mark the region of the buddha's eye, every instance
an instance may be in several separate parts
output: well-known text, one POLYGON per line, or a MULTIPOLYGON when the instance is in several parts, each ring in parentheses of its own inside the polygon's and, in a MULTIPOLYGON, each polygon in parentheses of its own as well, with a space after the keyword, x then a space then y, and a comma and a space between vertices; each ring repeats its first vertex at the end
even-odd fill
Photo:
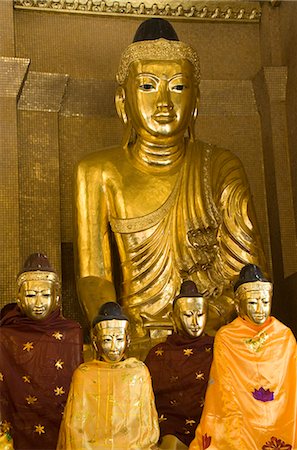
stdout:
POLYGON ((185 88, 186 90, 186 86, 183 84, 178 84, 171 87, 172 91, 175 91, 180 92, 184 90, 185 88))
POLYGON ((144 83, 139 86, 141 90, 148 91, 154 90, 155 88, 153 84, 149 83, 144 83))

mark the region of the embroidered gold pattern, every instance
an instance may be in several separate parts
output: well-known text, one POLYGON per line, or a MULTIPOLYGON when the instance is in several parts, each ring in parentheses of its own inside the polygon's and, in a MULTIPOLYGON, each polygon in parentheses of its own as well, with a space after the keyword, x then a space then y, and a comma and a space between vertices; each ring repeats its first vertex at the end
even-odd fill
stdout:
POLYGON ((158 417, 159 423, 160 423, 164 421, 167 421, 168 420, 166 416, 165 417, 163 413, 159 418, 158 417))
POLYGON ((63 388, 64 387, 56 387, 54 390, 56 396, 59 396, 65 394, 65 392, 63 388))
POLYGON ((193 349, 191 348, 187 348, 189 349, 184 349, 183 352, 185 356, 189 356, 193 355, 193 349))
POLYGON ((158 356, 162 356, 164 352, 164 351, 161 347, 159 350, 158 348, 155 352, 156 355, 158 356))
POLYGON ((55 339, 60 340, 62 339, 63 335, 61 332, 57 331, 55 331, 52 335, 55 339))
POLYGON ((26 402, 27 400, 28 405, 33 404, 37 401, 37 397, 29 395, 29 396, 26 397, 26 402))
POLYGON ((249 338, 244 340, 244 343, 248 349, 254 353, 256 353, 260 351, 263 347, 269 336, 265 331, 261 331, 253 338, 249 338))
POLYGON ((55 367, 58 369, 56 370, 63 369, 64 362, 60 359, 55 362, 55 367))
POLYGON ((202 380, 206 379, 204 377, 204 373, 199 371, 200 372, 196 372, 196 380, 202 380))
POLYGON ((34 347, 33 342, 25 342, 27 343, 23 344, 23 348, 24 352, 26 350, 28 352, 30 352, 33 348, 34 347))
POLYGON ((28 375, 24 375, 23 377, 22 375, 23 382, 26 383, 31 383, 31 377, 28 375))
POLYGON ((40 424, 36 425, 35 424, 35 428, 34 432, 38 433, 39 435, 44 434, 45 434, 44 426, 40 424))

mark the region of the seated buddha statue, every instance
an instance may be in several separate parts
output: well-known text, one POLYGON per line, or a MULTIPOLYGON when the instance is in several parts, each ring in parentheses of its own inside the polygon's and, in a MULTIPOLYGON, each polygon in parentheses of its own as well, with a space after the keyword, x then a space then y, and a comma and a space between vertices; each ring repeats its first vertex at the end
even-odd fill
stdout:
POLYGON ((233 321, 219 330, 216 335, 214 345, 214 356, 201 421, 196 431, 196 435, 189 448, 191 450, 268 450, 272 449, 293 450, 297 448, 297 372, 296 367, 297 348, 296 341, 290 329, 270 315, 272 295, 272 283, 266 279, 258 266, 250 264, 243 267, 235 284, 235 298, 238 317, 233 321))
POLYGON ((155 406, 150 375, 144 363, 134 358, 126 358, 126 351, 129 344, 129 325, 128 318, 123 314, 120 306, 113 302, 108 302, 102 305, 92 324, 92 341, 96 354, 96 358, 79 366, 74 373, 69 395, 61 426, 57 450, 79 450, 83 449, 118 450, 151 450, 156 449, 159 436, 158 418, 155 406))
POLYGON ((160 448, 168 450, 187 449, 194 437, 196 428, 200 421, 212 358, 213 342, 213 337, 204 334, 207 317, 207 300, 198 291, 194 282, 189 280, 182 283, 179 295, 174 299, 172 315, 174 330, 173 334, 168 336, 166 342, 157 345, 151 349, 145 361, 151 373, 154 393, 159 419, 161 441, 160 448))
POLYGON ((82 361, 82 332, 79 324, 62 316, 61 310, 60 287, 58 276, 52 267, 46 255, 36 253, 29 256, 17 278, 18 291, 17 296, 17 303, 8 307, 0 322, 0 415, 2 428, 12 436, 15 450, 52 450, 56 448, 60 424, 70 385, 72 374, 82 361))
POLYGON ((235 315, 232 282, 243 265, 247 263, 263 263, 263 254, 247 179, 241 163, 231 152, 202 142, 195 138, 195 124, 198 113, 200 73, 199 57, 194 49, 179 40, 172 26, 166 20, 154 18, 143 22, 137 31, 133 43, 123 51, 117 75, 118 86, 115 98, 117 112, 124 126, 123 143, 119 145, 92 153, 79 162, 75 176, 75 213, 77 277, 78 295, 91 322, 100 304, 108 299, 120 303, 130 319, 133 339, 143 339, 158 335, 158 329, 167 328, 173 301, 183 280, 192 280, 209 301, 209 315, 207 329, 212 333, 235 315))

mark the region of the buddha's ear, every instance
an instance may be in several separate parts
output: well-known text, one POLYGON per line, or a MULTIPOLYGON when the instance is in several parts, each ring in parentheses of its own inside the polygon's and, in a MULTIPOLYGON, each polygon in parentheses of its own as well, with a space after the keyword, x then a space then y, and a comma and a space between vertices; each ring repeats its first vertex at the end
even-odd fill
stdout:
POLYGON ((125 91, 123 87, 121 86, 120 85, 117 89, 115 97, 115 104, 117 112, 118 115, 124 125, 127 125, 128 121, 128 118, 125 107, 125 91))
POLYGON ((188 129, 190 141, 194 142, 195 138, 195 123, 198 116, 199 107, 200 103, 200 92, 199 88, 197 88, 197 92, 195 104, 193 109, 192 114, 190 121, 190 123, 188 129))

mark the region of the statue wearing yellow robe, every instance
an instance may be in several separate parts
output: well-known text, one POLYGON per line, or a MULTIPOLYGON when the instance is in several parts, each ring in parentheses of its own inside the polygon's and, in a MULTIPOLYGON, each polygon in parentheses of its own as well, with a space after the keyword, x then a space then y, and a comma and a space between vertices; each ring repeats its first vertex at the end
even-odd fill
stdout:
POLYGON ((130 358, 113 364, 103 361, 95 360, 81 365, 74 374, 61 426, 57 450, 141 450, 150 450, 157 449, 156 443, 159 437, 158 417, 155 407, 149 372, 144 364, 134 358, 130 358))

